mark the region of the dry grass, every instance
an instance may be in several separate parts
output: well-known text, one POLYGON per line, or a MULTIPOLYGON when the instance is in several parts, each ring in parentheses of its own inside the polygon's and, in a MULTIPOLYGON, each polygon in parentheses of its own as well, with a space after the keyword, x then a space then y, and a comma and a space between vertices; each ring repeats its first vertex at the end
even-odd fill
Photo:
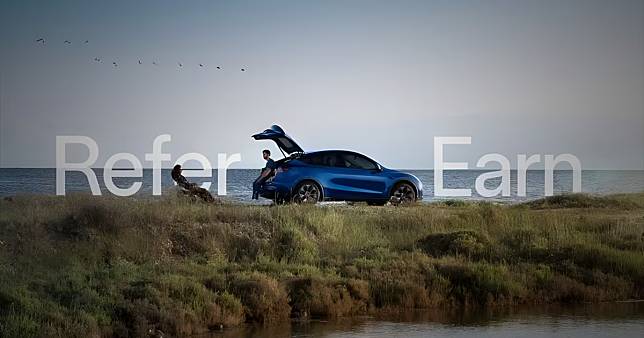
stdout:
POLYGON ((139 199, 72 195, 65 197, 18 197, 0 202, 0 336, 139 336, 160 335, 181 336, 248 321, 268 324, 294 318, 347 316, 375 311, 454 306, 497 306, 524 303, 606 301, 644 297, 644 193, 603 197, 571 195, 511 206, 478 203, 446 202, 403 207, 332 206, 324 207, 290 205, 274 207, 227 204, 211 205, 177 198, 139 199))

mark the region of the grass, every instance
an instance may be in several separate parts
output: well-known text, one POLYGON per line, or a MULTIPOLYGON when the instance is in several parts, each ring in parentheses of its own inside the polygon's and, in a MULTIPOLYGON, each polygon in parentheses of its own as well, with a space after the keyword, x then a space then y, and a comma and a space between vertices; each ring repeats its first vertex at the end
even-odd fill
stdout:
POLYGON ((644 298, 644 193, 601 197, 584 195, 557 196, 518 205, 498 205, 487 203, 442 202, 403 207, 332 206, 324 207, 291 205, 272 207, 231 204, 203 204, 175 197, 148 199, 93 197, 88 195, 17 197, 0 201, 0 337, 183 336, 248 322, 268 325, 298 318, 338 317, 417 308, 471 307, 545 303, 594 302, 644 298))

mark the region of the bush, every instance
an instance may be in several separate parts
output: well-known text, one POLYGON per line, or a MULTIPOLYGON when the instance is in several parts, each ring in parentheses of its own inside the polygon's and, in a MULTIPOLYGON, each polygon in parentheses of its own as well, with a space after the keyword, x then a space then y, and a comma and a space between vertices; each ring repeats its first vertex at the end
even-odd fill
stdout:
POLYGON ((612 208, 629 210, 638 208, 638 204, 632 201, 611 197, 602 197, 585 194, 563 194, 548 197, 525 203, 525 205, 533 209, 545 209, 568 208, 612 208))
POLYGON ((288 302, 287 292, 284 289, 275 279, 260 273, 252 273, 248 275, 242 274, 237 274, 232 277, 229 283, 233 294, 240 299, 244 307, 247 320, 263 323, 278 322, 288 319, 291 312, 291 308, 288 302))
POLYGON ((489 240, 485 237, 478 233, 473 231, 456 231, 458 232, 431 234, 417 241, 418 248, 429 255, 436 257, 440 257, 448 255, 462 255, 471 258, 479 259, 487 256, 491 250, 489 240))
POLYGON ((353 280, 349 283, 337 282, 308 277, 310 278, 293 278, 286 281, 286 286, 288 291, 293 314, 298 317, 337 317, 366 312, 368 305, 368 287, 365 282, 353 280))

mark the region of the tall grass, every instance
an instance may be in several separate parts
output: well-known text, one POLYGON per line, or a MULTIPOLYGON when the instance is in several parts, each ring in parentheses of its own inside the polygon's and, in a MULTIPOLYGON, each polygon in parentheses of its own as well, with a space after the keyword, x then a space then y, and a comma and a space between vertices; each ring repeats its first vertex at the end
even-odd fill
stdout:
POLYGON ((521 205, 496 205, 488 203, 434 203, 403 207, 332 206, 328 207, 290 205, 271 207, 230 204, 203 204, 176 197, 141 199, 72 195, 64 197, 17 197, 0 201, 0 336, 182 336, 249 321, 270 324, 292 318, 349 316, 383 310, 394 311, 416 308, 467 306, 502 306, 523 303, 602 301, 642 298, 644 294, 644 193, 603 197, 576 195, 549 198, 521 205))

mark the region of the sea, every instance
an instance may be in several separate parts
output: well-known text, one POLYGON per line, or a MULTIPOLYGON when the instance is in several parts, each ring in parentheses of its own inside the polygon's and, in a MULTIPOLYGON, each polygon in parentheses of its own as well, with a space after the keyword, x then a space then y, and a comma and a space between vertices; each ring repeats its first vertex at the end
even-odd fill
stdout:
MULTIPOLYGON (((471 189, 472 195, 468 197, 434 197, 434 170, 401 170, 413 174, 422 181, 424 194, 423 202, 446 199, 484 200, 503 202, 519 202, 544 197, 544 170, 531 170, 527 171, 526 196, 517 196, 517 170, 511 171, 511 196, 483 197, 476 193, 475 179, 487 170, 445 170, 443 177, 445 188, 471 189)), ((56 168, 0 168, 0 196, 32 195, 37 194, 56 195, 56 168)), ((622 193, 644 192, 644 170, 582 170, 582 192, 599 195, 622 193)), ((248 203, 266 203, 271 201, 251 201, 252 183, 259 173, 257 169, 228 169, 226 177, 226 195, 221 198, 248 203)), ((152 196, 152 169, 143 169, 143 178, 115 178, 114 181, 117 186, 125 188, 137 181, 142 181, 142 186, 135 196, 139 197, 152 196)), ((84 173, 71 171, 65 174, 65 193, 85 192, 89 193, 91 188, 84 173)), ((563 194, 572 192, 573 173, 569 170, 555 170, 554 175, 554 194, 563 194)), ((218 195, 218 170, 213 170, 211 178, 188 177, 189 181, 198 183, 211 182, 209 189, 214 195, 218 195)), ((161 174, 162 194, 169 194, 176 189, 170 175, 170 169, 162 169, 161 174)), ((102 194, 111 194, 104 184, 103 169, 94 168, 102 194)), ((491 188, 497 187, 501 179, 491 179, 486 182, 486 187, 491 188)))

